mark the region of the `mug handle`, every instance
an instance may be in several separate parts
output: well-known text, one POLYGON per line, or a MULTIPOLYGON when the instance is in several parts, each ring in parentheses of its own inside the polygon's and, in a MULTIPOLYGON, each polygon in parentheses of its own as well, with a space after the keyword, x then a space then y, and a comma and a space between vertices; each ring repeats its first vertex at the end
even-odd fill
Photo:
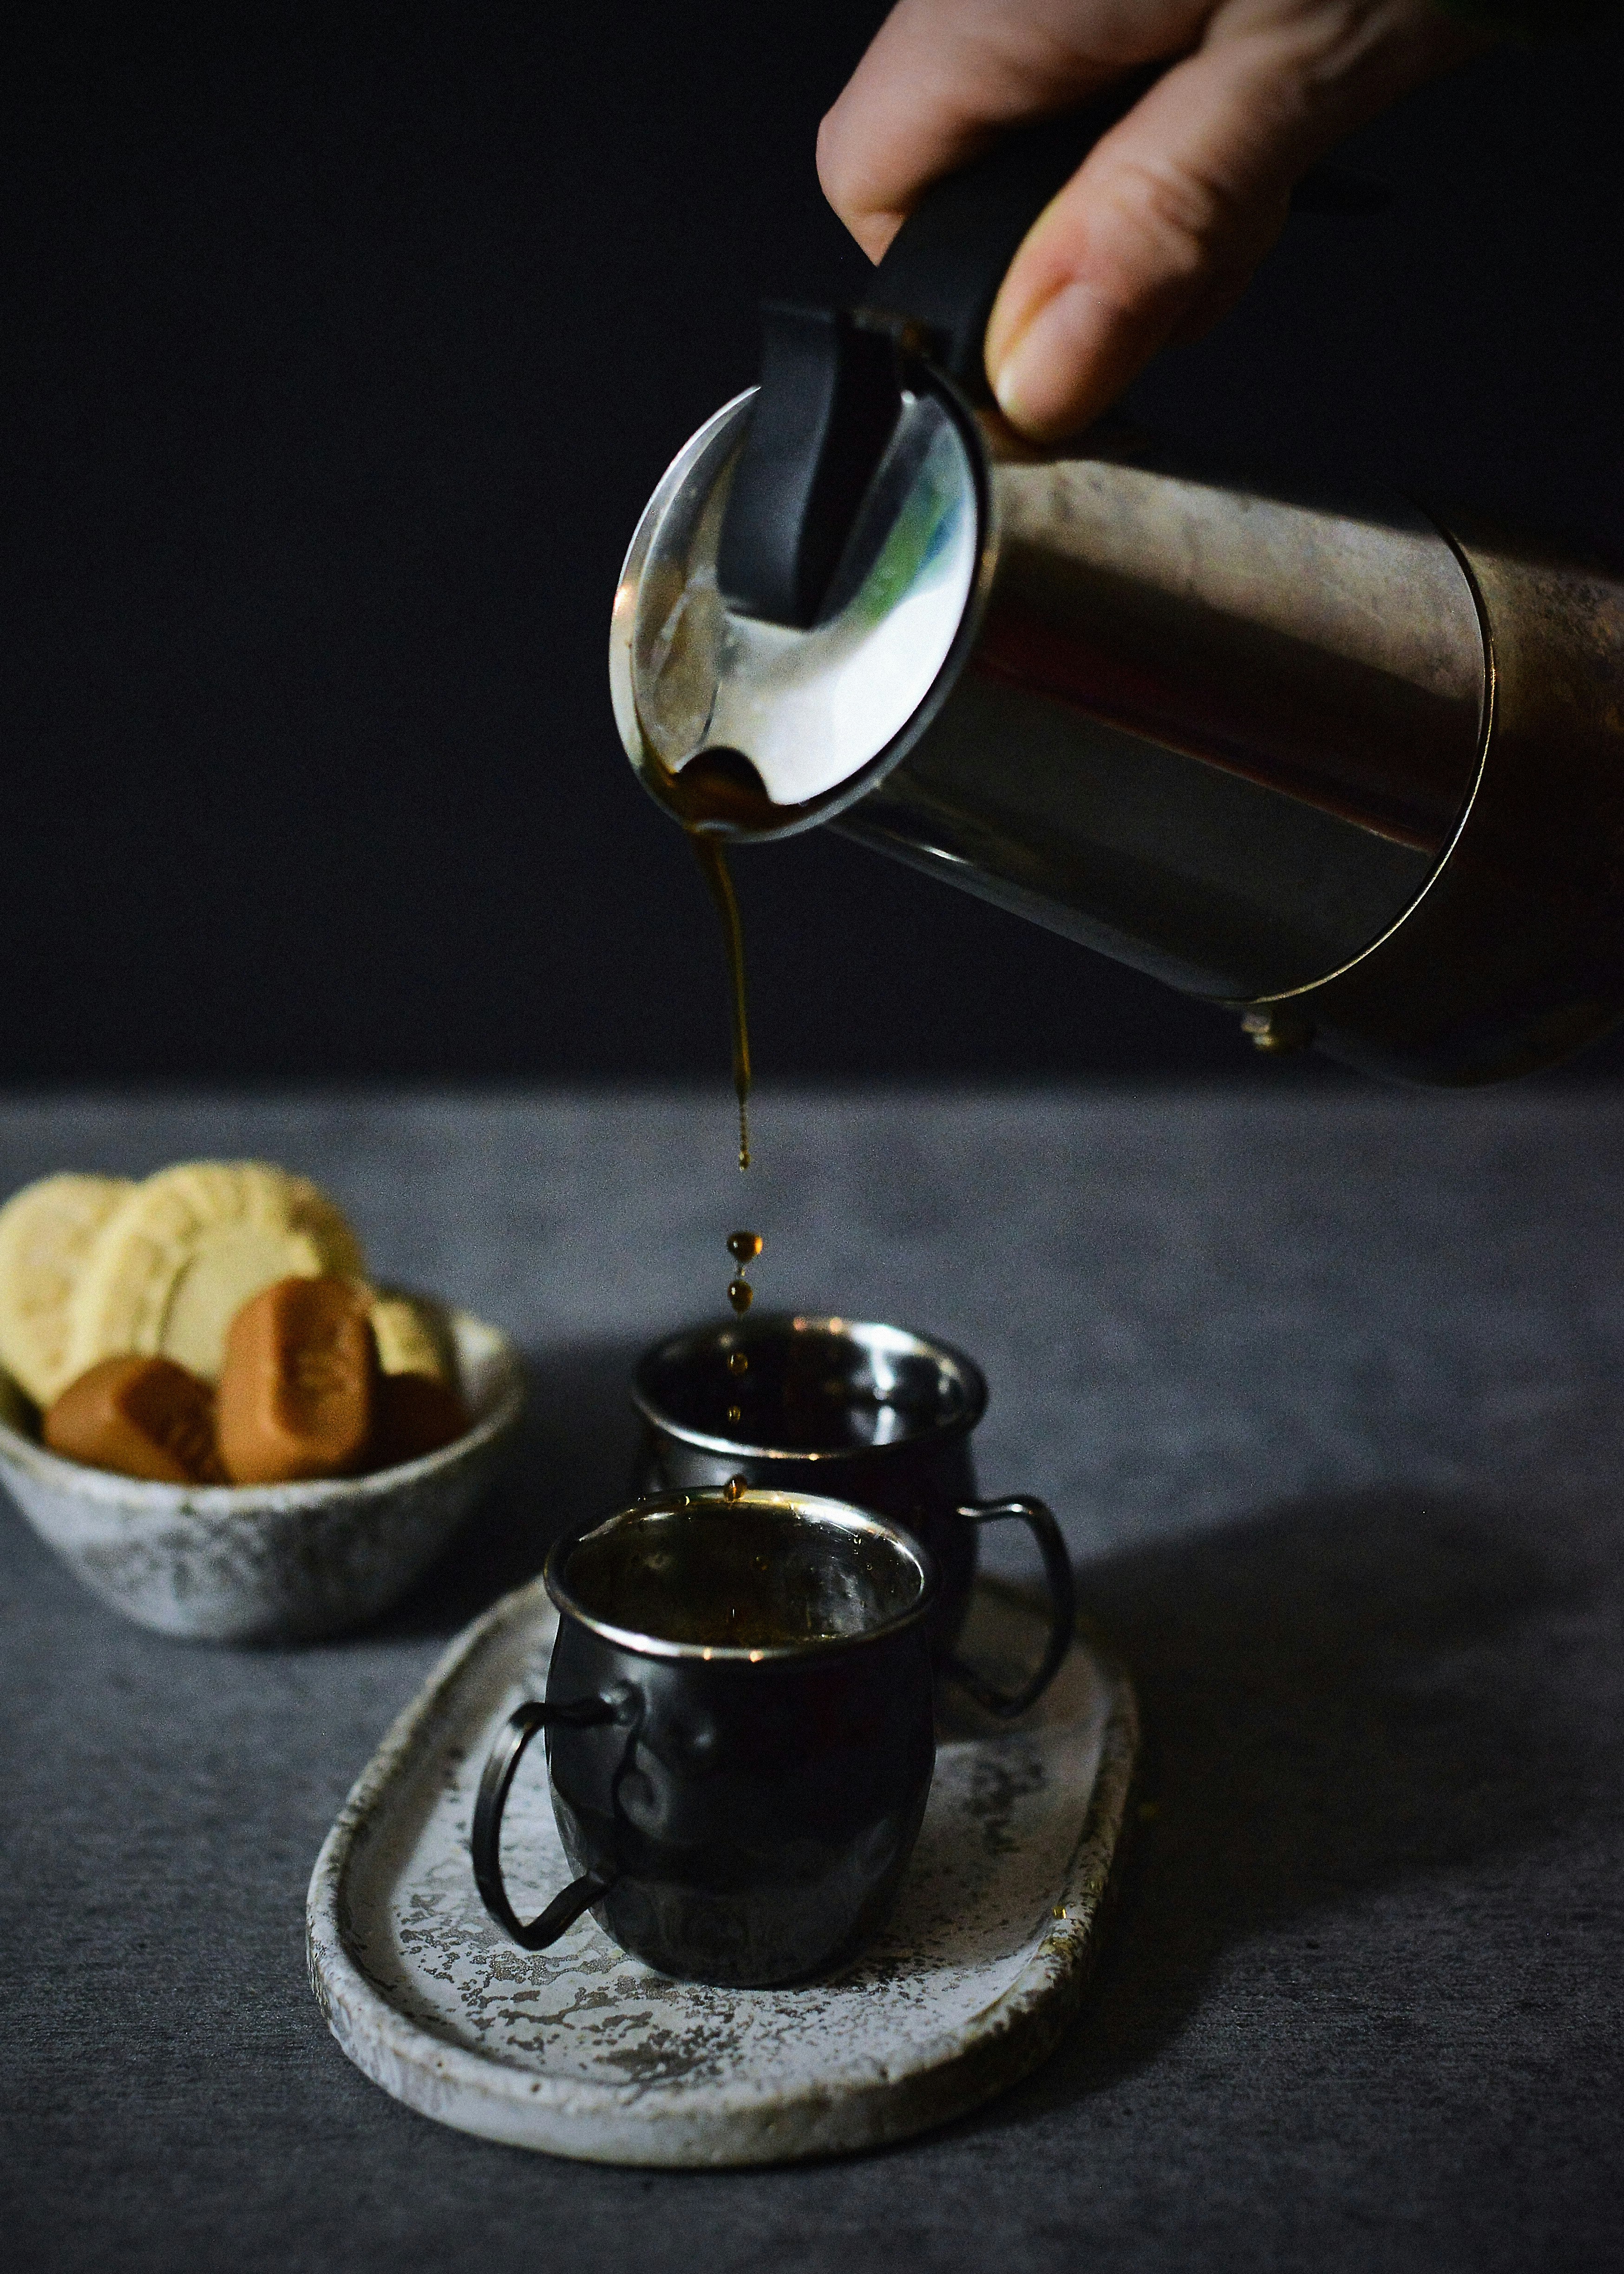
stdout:
POLYGON ((529 1925, 521 1922, 511 1907, 502 1877, 500 1849, 502 1820, 511 1784, 529 1743, 538 1731, 548 1726, 583 1727, 618 1719, 618 1706, 609 1699, 590 1698, 560 1705, 530 1702, 521 1706, 511 1716, 492 1750, 482 1776, 475 1808, 470 1846, 476 1883, 487 1912, 523 1949, 535 1951, 551 1946, 613 1883, 613 1875, 585 1874, 573 1881, 529 1925))
POLYGON ((1075 1581, 1064 1536, 1055 1516, 1046 1503, 1034 1496, 1019 1495, 962 1504, 954 1512, 975 1525, 1011 1518, 1024 1521, 1032 1532, 1042 1558, 1049 1609, 1049 1635, 1041 1661, 1031 1679, 1012 1694, 998 1691, 955 1654, 946 1656, 947 1670, 984 1709, 1000 1719, 1014 1720, 1034 1705, 1051 1682, 1071 1647, 1076 1622, 1075 1581))

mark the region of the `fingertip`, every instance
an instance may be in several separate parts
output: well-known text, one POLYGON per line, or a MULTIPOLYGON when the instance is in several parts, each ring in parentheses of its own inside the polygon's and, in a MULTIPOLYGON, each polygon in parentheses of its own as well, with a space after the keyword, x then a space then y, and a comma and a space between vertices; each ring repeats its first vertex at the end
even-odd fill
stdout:
POLYGON ((838 114, 840 106, 837 102, 819 121, 815 147, 815 162, 819 184, 826 200, 843 221, 846 217, 841 122, 838 114))
POLYGON ((1087 281, 1075 278, 1056 289, 1005 342, 989 335, 989 377, 1001 412, 1018 431, 1038 441, 1056 440, 1078 431, 1105 409, 1131 378, 1139 360, 1120 309, 1087 281))
POLYGON ((816 170, 821 189, 829 205, 871 262, 879 262, 905 218, 899 212, 875 208, 863 199, 861 173, 852 163, 851 142, 841 111, 844 97, 821 120, 816 139, 816 170))

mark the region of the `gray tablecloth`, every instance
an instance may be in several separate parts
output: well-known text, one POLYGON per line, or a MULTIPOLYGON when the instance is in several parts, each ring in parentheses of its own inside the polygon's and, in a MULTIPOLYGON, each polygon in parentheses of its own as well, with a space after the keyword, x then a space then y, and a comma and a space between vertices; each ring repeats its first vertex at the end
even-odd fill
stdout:
POLYGON ((6 2115, 0 2251, 24 2267, 657 2270, 1217 2268, 1585 2267, 1621 2263, 1620 1593, 1624 1106, 1607 1093, 1432 1100, 1354 1089, 1255 1091, 769 1100, 747 1193, 729 1163, 726 1101, 658 1096, 13 1103, 0 1111, 0 1190, 64 1164, 133 1171, 197 1154, 274 1157, 323 1178, 351 1209, 381 1273, 443 1290, 518 1333, 532 1359, 535 1404, 521 1478, 382 1630, 317 1649, 251 1654, 165 1643, 97 1607, 7 1508, 0 1515, 4 1864, 0 2088, 6 2115), (713 2176, 633 2173, 531 2157, 437 2128, 365 2082, 330 2041, 304 1982, 301 1909, 312 1857, 350 1784, 451 1632, 496 1591, 530 1571, 560 1523, 617 1498, 628 1452, 628 1353, 651 1333, 720 1304, 725 1231, 741 1217, 766 1232, 762 1297, 930 1325, 981 1357, 994 1389, 980 1457, 984 1487, 1037 1488, 1063 1512, 1093 1605, 1137 1673, 1149 1728, 1148 1803, 1115 1930, 1078 2026, 1043 2071, 983 2113, 886 2154, 821 2166, 713 2176))

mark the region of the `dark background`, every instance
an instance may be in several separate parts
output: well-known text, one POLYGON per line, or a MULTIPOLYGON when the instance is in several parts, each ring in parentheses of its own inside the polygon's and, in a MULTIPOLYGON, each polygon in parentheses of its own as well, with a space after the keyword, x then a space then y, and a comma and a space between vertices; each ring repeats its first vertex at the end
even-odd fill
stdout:
MULTIPOLYGON (((622 549, 658 473, 695 425, 752 376, 756 298, 851 289, 863 267, 817 192, 814 131, 883 9, 857 4, 658 6, 613 9, 282 7, 211 20, 185 10, 22 12, 5 35, 0 125, 4 585, 0 606, 0 935, 10 1004, 9 1081, 716 1077, 726 1060, 721 972, 711 915, 677 835, 635 787, 612 727, 604 670, 609 602, 622 549)), ((1500 509, 1624 555, 1620 367, 1624 185, 1617 158, 1624 44, 1617 37, 1497 54, 1413 99, 1347 150, 1395 192, 1380 217, 1297 220, 1243 308, 1203 345, 1166 358, 1132 399, 1147 421, 1225 452, 1377 475, 1500 509)), ((1227 1019, 853 847, 818 833, 741 860, 761 1070, 770 1076, 1222 1073, 1267 1079, 1227 1019)))

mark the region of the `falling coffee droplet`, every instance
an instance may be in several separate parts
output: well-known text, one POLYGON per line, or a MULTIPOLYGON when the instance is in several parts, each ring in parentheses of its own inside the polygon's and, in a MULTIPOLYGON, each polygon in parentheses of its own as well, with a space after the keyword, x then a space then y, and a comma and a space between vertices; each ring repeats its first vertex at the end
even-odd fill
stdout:
POLYGON ((727 1480, 723 1488, 723 1496, 729 1504, 735 1503, 743 1496, 747 1487, 747 1480, 743 1475, 736 1473, 727 1480))
MULTIPOLYGON (((726 1246, 737 1268, 727 1287, 727 1298, 735 1314, 741 1316, 748 1310, 753 1299, 753 1289, 743 1275, 762 1252, 763 1242, 761 1234, 743 1229, 726 1235, 726 1246)), ((743 1352, 735 1352, 729 1359, 730 1370, 740 1374, 748 1369, 748 1359, 743 1352)))
POLYGON ((748 1357, 743 1351, 735 1351, 730 1356, 727 1362, 729 1372, 736 1375, 742 1375, 748 1371, 748 1357))
POLYGON ((727 1419, 731 1424, 739 1424, 742 1419, 742 1407, 735 1403, 727 1409, 727 1419))

